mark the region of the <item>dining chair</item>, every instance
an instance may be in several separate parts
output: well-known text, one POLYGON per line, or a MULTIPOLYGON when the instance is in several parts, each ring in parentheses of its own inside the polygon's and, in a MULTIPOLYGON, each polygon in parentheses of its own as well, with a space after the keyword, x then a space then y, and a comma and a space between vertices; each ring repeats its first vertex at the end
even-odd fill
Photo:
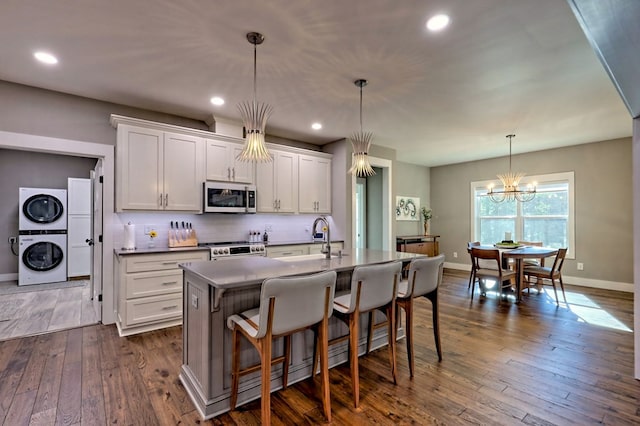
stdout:
POLYGON ((232 383, 230 408, 235 410, 240 376, 261 370, 261 416, 262 424, 270 424, 270 397, 271 365, 283 362, 283 373, 282 380, 283 388, 287 388, 288 371, 291 349, 291 334, 311 328, 318 337, 316 344, 320 353, 322 400, 325 417, 330 423, 331 417, 328 364, 328 320, 331 316, 337 275, 335 271, 328 271, 310 275, 280 278, 270 278, 263 281, 259 307, 227 317, 227 326, 232 332, 232 383), (260 364, 240 369, 240 336, 244 336, 258 351, 260 358, 260 364), (284 356, 272 359, 272 348, 273 338, 284 337, 284 356))
MULTIPOLYGON (((528 266, 544 266, 544 258, 539 259, 523 259, 522 262, 523 267, 528 266)), ((543 247, 543 241, 517 241, 517 243, 523 246, 543 247)), ((528 281, 526 282, 527 286, 527 292, 529 293, 532 286, 535 286, 539 293, 542 289, 538 279, 536 279, 535 285, 533 285, 528 281)))
POLYGON ((410 377, 413 378, 414 374, 413 324, 413 299, 423 296, 432 302, 432 315, 434 338, 439 362, 442 362, 442 355, 439 328, 438 290, 442 281, 443 271, 445 256, 442 254, 434 257, 420 258, 413 259, 410 263, 408 279, 399 282, 396 300, 397 307, 403 309, 405 313, 405 328, 406 340, 410 377))
POLYGON ((559 301, 555 281, 557 280, 560 284, 565 304, 568 304, 567 301, 562 279, 561 270, 566 256, 567 248, 559 248, 552 267, 536 266, 524 266, 523 273, 526 279, 527 283, 529 283, 531 277, 536 277, 538 283, 545 284, 544 280, 550 280, 554 290, 557 305, 559 306, 559 301))
POLYGON ((476 281, 475 272, 478 266, 476 261, 474 263, 474 259, 471 255, 471 248, 474 247, 478 247, 482 244, 478 241, 474 241, 476 242, 468 242, 467 245, 467 250, 471 258, 471 268, 468 285, 468 290, 473 285, 475 285, 475 279, 476 281))
POLYGON ((354 407, 359 408, 359 389, 358 346, 360 314, 378 310, 382 311, 385 315, 387 320, 388 347, 390 367, 394 384, 397 384, 396 369, 396 317, 395 313, 397 288, 402 266, 402 262, 387 262, 389 263, 360 266, 354 268, 351 281, 351 288, 348 292, 337 294, 333 302, 334 314, 348 325, 349 335, 328 341, 330 345, 349 339, 349 357, 354 407))
MULTIPOLYGON (((504 269, 499 249, 485 249, 472 246, 471 251, 472 260, 478 267, 474 275, 478 278, 480 290, 482 294, 486 294, 486 279, 496 281, 496 290, 500 298, 503 293, 503 288, 511 288, 511 280, 516 278, 516 272, 508 269, 504 269)), ((473 298, 475 284, 472 288, 471 300, 473 298)))

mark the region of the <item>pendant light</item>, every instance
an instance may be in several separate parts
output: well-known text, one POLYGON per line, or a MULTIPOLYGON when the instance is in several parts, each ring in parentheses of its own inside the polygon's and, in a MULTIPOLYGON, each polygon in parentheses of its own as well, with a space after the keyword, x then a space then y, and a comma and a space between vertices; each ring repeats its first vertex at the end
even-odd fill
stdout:
POLYGON ((493 202, 498 203, 505 201, 511 201, 516 200, 522 202, 526 202, 532 200, 536 194, 536 190, 535 183, 528 185, 526 190, 520 190, 519 187, 520 180, 526 175, 520 171, 516 173, 511 171, 512 153, 512 139, 516 134, 511 134, 506 136, 509 140, 509 172, 497 175, 503 186, 503 191, 496 191, 493 189, 493 185, 489 186, 487 194, 493 202))
POLYGON ((358 79, 353 83, 360 88, 360 132, 355 132, 350 138, 353 152, 352 155, 352 165, 348 173, 358 177, 366 177, 375 175, 375 172, 369 163, 368 153, 373 135, 371 132, 363 132, 362 107, 362 88, 368 84, 368 81, 364 79, 358 79))
POLYGON ((264 43, 264 36, 256 32, 251 32, 246 35, 247 40, 254 45, 254 59, 253 98, 252 102, 243 102, 238 105, 244 127, 245 137, 245 144, 242 151, 237 157, 238 160, 244 162, 268 162, 272 161, 272 157, 265 144, 265 129, 267 120, 272 113, 273 109, 270 105, 256 100, 257 76, 257 45, 264 43))

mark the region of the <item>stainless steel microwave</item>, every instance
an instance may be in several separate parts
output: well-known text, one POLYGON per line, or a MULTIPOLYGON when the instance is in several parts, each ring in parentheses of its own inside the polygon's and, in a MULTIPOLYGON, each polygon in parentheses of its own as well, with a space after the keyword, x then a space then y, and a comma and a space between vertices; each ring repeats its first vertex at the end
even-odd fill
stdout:
POLYGON ((203 199, 204 197, 203 211, 206 213, 256 213, 256 187, 252 185, 208 181, 204 183, 203 199))

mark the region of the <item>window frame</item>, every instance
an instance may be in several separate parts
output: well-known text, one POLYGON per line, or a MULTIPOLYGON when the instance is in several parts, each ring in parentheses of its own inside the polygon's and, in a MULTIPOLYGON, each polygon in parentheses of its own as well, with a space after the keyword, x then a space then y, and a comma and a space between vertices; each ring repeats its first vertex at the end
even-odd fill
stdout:
MULTIPOLYGON (((575 259, 575 175, 574 171, 556 173, 526 176, 521 180, 520 187, 526 187, 527 184, 536 182, 537 186, 562 182, 568 184, 568 207, 567 230, 567 241, 568 249, 566 258, 575 259)), ((492 184, 499 189, 502 185, 498 178, 493 180, 474 181, 470 183, 470 241, 479 241, 479 237, 477 234, 479 219, 477 215, 478 207, 476 204, 476 192, 484 190, 485 194, 489 185, 492 184)), ((516 235, 523 232, 523 218, 520 207, 518 208, 515 220, 516 235)), ((514 240, 519 239, 514 234, 514 240)))

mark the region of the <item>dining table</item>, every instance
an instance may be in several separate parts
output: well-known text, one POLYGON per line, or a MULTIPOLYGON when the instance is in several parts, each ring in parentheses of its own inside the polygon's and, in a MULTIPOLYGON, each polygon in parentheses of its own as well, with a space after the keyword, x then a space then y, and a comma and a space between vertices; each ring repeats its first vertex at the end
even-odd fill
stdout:
POLYGON ((513 259, 515 264, 516 274, 516 303, 519 303, 521 299, 522 285, 524 278, 524 274, 523 259, 543 259, 547 257, 555 256, 558 252, 557 249, 548 247, 528 246, 524 246, 511 249, 502 248, 498 246, 495 248, 501 249, 503 261, 508 261, 508 259, 513 259))

